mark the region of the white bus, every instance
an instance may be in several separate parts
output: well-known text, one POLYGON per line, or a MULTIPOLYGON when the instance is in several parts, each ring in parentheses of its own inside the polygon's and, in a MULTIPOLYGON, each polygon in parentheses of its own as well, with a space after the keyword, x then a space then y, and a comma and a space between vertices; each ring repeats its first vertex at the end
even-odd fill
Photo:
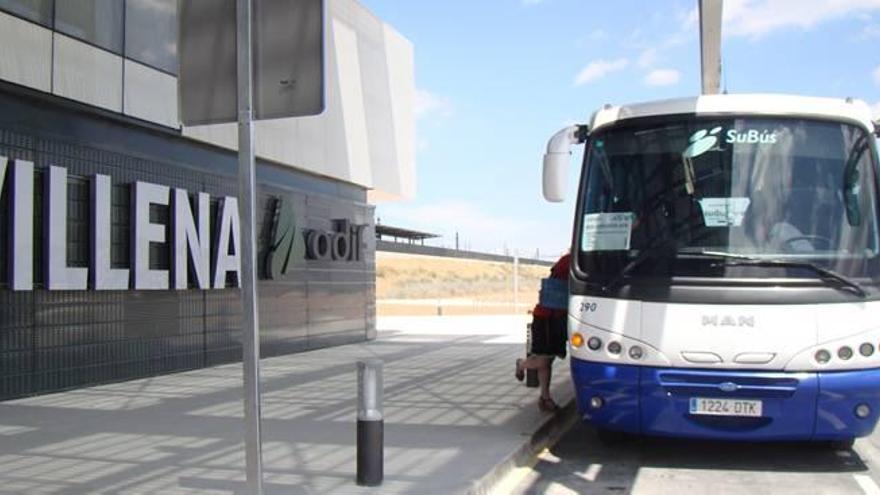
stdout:
POLYGON ((620 106, 607 105, 595 113, 589 126, 573 126, 560 131, 550 141, 544 160, 544 195, 550 201, 562 201, 571 146, 586 145, 573 230, 568 329, 572 374, 581 417, 605 432, 716 439, 832 441, 846 443, 872 432, 880 413, 880 244, 878 237, 878 165, 874 125, 869 107, 862 101, 778 95, 705 95, 697 97, 620 106))

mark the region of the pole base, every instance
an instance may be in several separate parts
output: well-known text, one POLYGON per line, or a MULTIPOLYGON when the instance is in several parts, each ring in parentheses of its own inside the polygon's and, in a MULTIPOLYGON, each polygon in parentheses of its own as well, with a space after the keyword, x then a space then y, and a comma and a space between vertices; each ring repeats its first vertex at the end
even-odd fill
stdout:
POLYGON ((365 486, 377 486, 381 485, 384 475, 384 421, 366 421, 358 420, 357 425, 357 473, 356 480, 358 485, 365 486))

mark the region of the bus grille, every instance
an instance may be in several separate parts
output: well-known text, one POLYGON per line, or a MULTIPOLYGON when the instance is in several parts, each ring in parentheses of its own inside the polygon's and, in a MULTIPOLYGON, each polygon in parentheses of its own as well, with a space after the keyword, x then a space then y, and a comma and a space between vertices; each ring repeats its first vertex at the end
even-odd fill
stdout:
POLYGON ((702 396, 736 397, 751 398, 789 398, 797 391, 799 379, 788 377, 748 376, 736 374, 698 373, 664 372, 659 374, 659 381, 664 390, 674 396, 683 396, 687 397, 702 396), (731 391, 731 383, 736 388, 731 391))

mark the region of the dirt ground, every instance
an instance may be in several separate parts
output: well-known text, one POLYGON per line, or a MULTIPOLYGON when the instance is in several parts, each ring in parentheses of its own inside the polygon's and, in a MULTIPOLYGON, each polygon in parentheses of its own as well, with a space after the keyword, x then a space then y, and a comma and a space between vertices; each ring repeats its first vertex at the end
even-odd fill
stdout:
POLYGON ((549 275, 549 267, 520 263, 518 271, 518 293, 514 294, 514 268, 512 263, 507 263, 382 252, 377 252, 377 314, 381 316, 400 315, 522 314, 528 312, 537 302, 540 279, 549 275))

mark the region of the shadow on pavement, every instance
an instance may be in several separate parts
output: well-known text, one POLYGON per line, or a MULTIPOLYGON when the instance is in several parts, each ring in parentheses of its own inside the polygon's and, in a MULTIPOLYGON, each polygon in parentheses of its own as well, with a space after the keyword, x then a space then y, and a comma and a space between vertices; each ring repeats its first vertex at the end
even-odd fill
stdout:
MULTIPOLYGON (((773 493, 784 491, 773 485, 791 482, 788 487, 798 487, 801 493, 810 493, 810 485, 828 488, 828 477, 837 475, 836 482, 854 483, 851 476, 843 477, 838 475, 864 472, 870 469, 853 449, 839 450, 828 444, 794 443, 750 443, 697 441, 643 437, 625 437, 616 442, 602 443, 595 429, 579 421, 555 446, 541 456, 533 470, 513 493, 561 494, 566 493, 630 493, 634 491, 654 493, 706 493, 714 488, 720 493, 754 493, 755 486, 762 492, 773 493)), ((836 485, 842 494, 846 486, 836 485)), ((854 493, 861 493, 857 486, 853 484, 854 493)))
MULTIPOLYGON (((525 440, 542 419, 533 404, 536 392, 513 380, 513 360, 522 353, 523 343, 507 343, 506 336, 525 325, 517 320, 484 318, 476 320, 417 320, 419 331, 393 327, 376 341, 268 359, 262 362, 263 457, 266 493, 459 493, 525 440), (378 357, 385 362, 385 483, 380 491, 355 487, 356 360, 378 357), (455 333, 440 333, 451 322, 463 322, 455 333)), ((241 365, 227 365, 176 374, 0 403, 0 493, 244 493, 245 487, 242 441, 241 365)))

